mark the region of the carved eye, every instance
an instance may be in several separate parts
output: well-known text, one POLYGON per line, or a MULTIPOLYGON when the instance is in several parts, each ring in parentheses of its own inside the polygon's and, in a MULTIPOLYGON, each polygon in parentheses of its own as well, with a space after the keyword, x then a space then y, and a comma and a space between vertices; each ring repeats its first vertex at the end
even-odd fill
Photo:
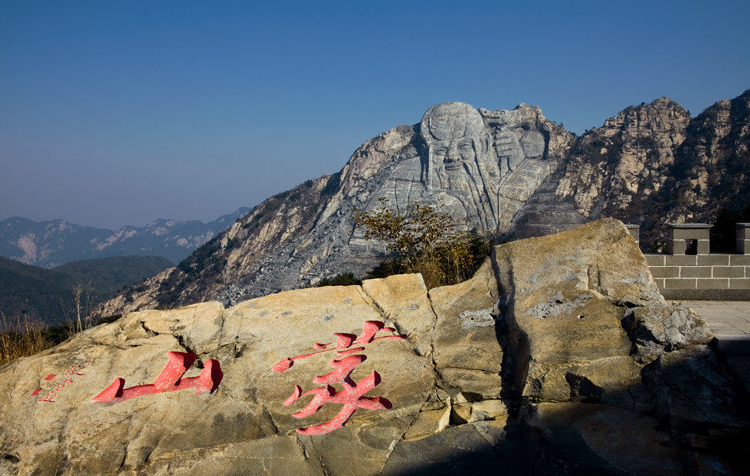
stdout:
POLYGON ((472 147, 471 144, 467 143, 461 143, 458 145, 458 149, 461 151, 466 151, 471 150, 472 147))
POLYGON ((445 155, 447 152, 447 148, 443 147, 439 147, 434 149, 434 153, 438 155, 445 155))

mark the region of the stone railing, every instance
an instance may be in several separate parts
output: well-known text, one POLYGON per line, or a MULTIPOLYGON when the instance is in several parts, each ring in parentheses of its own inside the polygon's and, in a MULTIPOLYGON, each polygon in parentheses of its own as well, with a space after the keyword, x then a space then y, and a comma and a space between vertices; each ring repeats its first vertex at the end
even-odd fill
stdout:
MULTIPOLYGON (((710 224, 669 224, 671 235, 668 244, 668 254, 643 254, 659 289, 666 299, 672 299, 750 300, 750 223, 737 223, 736 240, 736 253, 710 253, 709 231, 710 224)), ((627 225, 632 236, 638 243, 639 225, 627 225)))

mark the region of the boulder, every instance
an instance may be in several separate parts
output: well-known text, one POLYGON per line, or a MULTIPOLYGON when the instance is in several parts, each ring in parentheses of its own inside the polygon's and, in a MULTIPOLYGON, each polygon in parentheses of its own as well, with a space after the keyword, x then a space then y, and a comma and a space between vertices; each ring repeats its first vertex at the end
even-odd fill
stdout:
MULTIPOLYGON (((324 467, 328 474, 380 474, 399 442, 414 442, 458 425, 464 428, 450 433, 458 438, 477 438, 489 445, 482 435, 501 432, 508 414, 499 398, 500 380, 499 348, 494 335, 494 319, 469 327, 461 324, 472 320, 458 306, 484 295, 477 305, 491 308, 497 298, 487 289, 495 282, 491 270, 457 286, 441 288, 437 316, 420 275, 407 275, 367 281, 362 286, 330 287, 291 291, 251 300, 227 309, 215 301, 169 311, 133 312, 118 321, 84 331, 58 347, 0 368, 0 419, 2 423, 0 473, 5 474, 239 474, 321 474, 324 467), (334 360, 356 359, 350 382, 367 390, 367 378, 373 376, 367 398, 338 430, 305 435, 296 431, 336 420, 342 406, 328 401, 304 419, 292 416, 306 407, 308 396, 285 407, 298 384, 303 391, 330 388, 312 379, 329 373, 334 360), (155 389, 170 369, 172 355, 196 355, 195 362, 160 392, 155 389), (213 389, 179 388, 203 376, 213 360, 222 369, 213 389), (495 344, 487 363, 460 359, 478 343, 495 344), (120 394, 99 397, 122 379, 120 394), (357 342, 371 322, 371 337, 357 342), (441 366, 434 365, 433 356, 438 356, 441 366), (483 429, 461 424, 470 421, 483 429), (480 398, 483 391, 494 398, 480 398)), ((346 380, 343 376, 328 383, 339 391, 346 380)))
POLYGON ((642 366, 649 361, 645 357, 685 346, 707 344, 711 337, 708 328, 695 314, 683 309, 669 307, 659 293, 639 248, 622 223, 612 219, 604 219, 549 236, 517 241, 495 248, 493 258, 498 269, 502 315, 507 320, 508 344, 516 358, 513 364, 513 379, 522 397, 532 400, 556 401, 613 399, 631 407, 637 403, 623 390, 640 388, 642 366))

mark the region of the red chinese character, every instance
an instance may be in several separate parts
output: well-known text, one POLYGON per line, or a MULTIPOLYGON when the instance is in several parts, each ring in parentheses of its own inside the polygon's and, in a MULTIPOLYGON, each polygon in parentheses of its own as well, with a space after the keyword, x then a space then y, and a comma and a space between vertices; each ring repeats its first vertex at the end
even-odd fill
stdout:
POLYGON ((343 405, 338 414, 330 421, 296 430, 300 434, 312 435, 323 434, 342 428, 357 408, 376 410, 389 409, 392 405, 387 399, 380 397, 367 397, 363 395, 379 384, 382 379, 376 370, 358 382, 351 380, 351 374, 359 364, 366 360, 366 356, 356 353, 365 350, 364 345, 376 340, 389 339, 400 340, 406 337, 401 335, 374 337, 381 330, 396 332, 393 328, 385 327, 382 321, 365 321, 360 337, 350 334, 335 333, 337 341, 333 348, 327 349, 330 344, 315 344, 314 347, 320 351, 284 359, 273 366, 272 370, 279 373, 289 369, 296 360, 303 359, 320 353, 336 350, 340 357, 332 359, 328 364, 335 369, 328 374, 315 377, 312 381, 321 386, 304 393, 299 385, 295 385, 294 393, 284 402, 284 406, 289 406, 296 402, 300 397, 312 395, 311 401, 300 411, 293 414, 294 418, 302 418, 313 415, 326 403, 337 403, 343 405), (341 384, 343 390, 336 390, 331 384, 341 384), (360 346, 349 348, 354 344, 360 344, 360 346))
POLYGON ((207 361, 202 372, 198 377, 186 378, 181 378, 197 357, 194 353, 168 352, 169 362, 152 385, 142 385, 124 388, 125 380, 118 377, 108 388, 91 400, 101 402, 117 400, 117 403, 133 398, 149 394, 160 393, 195 388, 197 393, 208 391, 213 392, 218 386, 223 377, 219 362, 213 359, 207 361))

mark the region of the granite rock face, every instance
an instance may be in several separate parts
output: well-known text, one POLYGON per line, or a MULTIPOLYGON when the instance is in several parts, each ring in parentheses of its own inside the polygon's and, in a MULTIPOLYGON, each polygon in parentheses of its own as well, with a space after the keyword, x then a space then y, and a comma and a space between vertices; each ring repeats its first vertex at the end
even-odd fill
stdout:
POLYGON ((468 228, 476 228, 483 233, 499 233, 507 229, 513 216, 564 154, 569 137, 564 130, 546 120, 539 109, 523 105, 512 111, 495 111, 477 110, 465 103, 441 103, 428 109, 419 125, 419 140, 413 150, 407 147, 401 158, 375 194, 375 199, 384 198, 390 206, 401 208, 409 203, 417 201, 443 207, 468 228), (555 139, 548 148, 547 136, 555 139))
POLYGON ((565 174, 558 184, 556 195, 565 198, 572 198, 581 214, 587 217, 598 212, 612 214, 625 209, 638 195, 647 197, 658 191, 667 179, 666 173, 675 160, 675 151, 686 138, 690 115, 684 108, 669 98, 663 97, 649 104, 625 109, 616 116, 606 120, 601 128, 596 128, 578 142, 566 166, 565 174))
POLYGON ((470 281, 427 291, 419 274, 365 281, 361 286, 303 289, 252 299, 227 308, 215 301, 173 310, 136 312, 79 334, 53 349, 0 367, 0 474, 233 474, 388 475, 492 473, 503 467, 504 474, 713 474, 740 474, 749 468, 721 451, 728 441, 741 442, 748 434, 747 416, 732 379, 707 345, 711 333, 691 311, 668 306, 657 292, 643 258, 624 226, 616 220, 603 220, 555 235, 500 245, 470 281))
POLYGON ((576 140, 564 162, 551 174, 514 219, 513 228, 519 237, 536 236, 560 231, 570 226, 607 216, 616 217, 630 223, 641 223, 649 205, 658 201, 655 197, 672 174, 677 150, 687 136, 687 127, 691 119, 690 114, 678 104, 667 98, 659 98, 651 103, 627 108, 605 121, 602 127, 591 129, 576 140))
MULTIPOLYGON (((494 334, 494 320, 491 316, 478 325, 465 326, 464 311, 492 305, 498 295, 489 265, 474 282, 464 283, 457 293, 441 289, 437 314, 419 275, 396 276, 355 286, 299 290, 258 298, 226 309, 219 303, 203 303, 172 311, 148 311, 132 313, 117 322, 92 329, 45 353, 7 365, 0 372, 0 388, 9 398, 0 405, 2 459, 0 469, 3 474, 320 474, 399 474, 404 465, 420 465, 425 454, 414 455, 410 447, 464 421, 464 433, 482 443, 502 439, 507 411, 500 397, 500 366, 502 351, 494 334), (334 420, 342 407, 331 401, 307 418, 294 418, 291 413, 302 410, 307 402, 283 406, 298 384, 305 390, 328 388, 312 378, 330 372, 333 358, 349 359, 364 355, 367 359, 355 366, 351 382, 367 391, 367 377, 377 372, 367 398, 386 397, 388 410, 362 404, 344 427, 321 435, 305 435, 294 430, 334 420), (197 393, 191 388, 101 402, 91 401, 118 378, 124 378, 125 393, 131 386, 158 383, 170 351, 197 354, 197 368, 188 369, 185 379, 204 373, 211 358, 220 364, 222 376, 214 392, 197 393), (367 321, 387 324, 371 342, 357 342, 294 361, 286 371, 274 372, 273 367, 288 358, 317 352, 319 343, 337 344, 340 334, 361 335, 367 321), (455 300, 477 302, 466 307, 455 300)), ((328 382, 340 390, 345 379, 337 378, 328 382)))
POLYGON ((594 128, 577 138, 559 167, 551 173, 515 217, 511 228, 517 237, 536 236, 559 231, 573 225, 608 216, 641 226, 641 243, 645 245, 666 239, 668 222, 713 222, 722 206, 738 211, 744 209, 750 199, 750 186, 746 177, 750 174, 748 145, 750 138, 750 89, 734 99, 719 101, 692 119, 688 111, 668 98, 660 98, 648 104, 627 108, 605 122, 602 127, 594 128))
POLYGON ((566 401, 570 400, 603 401, 630 408, 647 403, 636 397, 633 390, 641 387, 641 374, 646 366, 666 353, 688 348, 704 348, 713 337, 698 316, 687 309, 668 306, 656 288, 643 256, 625 227, 614 220, 602 220, 553 235, 514 242, 495 249, 494 259, 498 266, 503 314, 512 317, 507 320, 509 345, 520 358, 513 366, 515 384, 522 397, 550 401, 566 401))

